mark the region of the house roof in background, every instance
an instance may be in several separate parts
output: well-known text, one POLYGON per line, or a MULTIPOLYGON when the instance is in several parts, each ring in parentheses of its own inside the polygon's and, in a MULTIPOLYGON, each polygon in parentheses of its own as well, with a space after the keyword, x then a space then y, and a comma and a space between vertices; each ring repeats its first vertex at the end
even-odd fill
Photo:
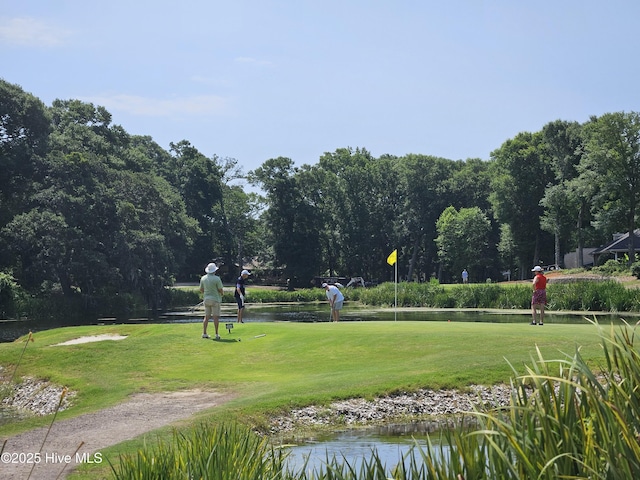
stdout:
MULTIPOLYGON (((602 254, 612 252, 625 252, 629 250, 629 233, 614 235, 614 239, 609 243, 603 246, 598 248, 591 254, 595 256, 602 254)), ((633 237, 633 244, 635 249, 640 249, 640 229, 635 229, 633 237)))

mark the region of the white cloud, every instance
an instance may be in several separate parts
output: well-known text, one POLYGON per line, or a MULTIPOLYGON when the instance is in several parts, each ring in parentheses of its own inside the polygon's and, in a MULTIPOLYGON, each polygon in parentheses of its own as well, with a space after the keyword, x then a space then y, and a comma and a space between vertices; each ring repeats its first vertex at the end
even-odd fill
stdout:
POLYGON ((0 19, 0 43, 5 43, 22 46, 39 47, 53 47, 63 45, 72 32, 58 27, 38 19, 25 17, 23 18, 0 19))
POLYGON ((202 115, 209 114, 221 114, 225 112, 227 108, 228 100, 223 97, 212 95, 206 95, 166 99, 157 99, 131 95, 119 94, 121 95, 99 96, 80 98, 81 100, 105 107, 110 111, 123 111, 133 115, 148 116, 202 115))

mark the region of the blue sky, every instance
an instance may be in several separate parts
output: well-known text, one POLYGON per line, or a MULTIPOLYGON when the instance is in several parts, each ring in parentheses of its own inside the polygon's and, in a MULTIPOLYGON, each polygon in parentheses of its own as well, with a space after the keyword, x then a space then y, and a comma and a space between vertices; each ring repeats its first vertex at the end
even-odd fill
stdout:
POLYGON ((453 159, 490 158, 490 152, 521 131, 539 131, 545 123, 558 119, 582 122, 610 111, 640 111, 638 23, 640 4, 637 0, 542 0, 531 2, 512 0, 384 0, 224 0, 140 0, 97 2, 82 0, 0 0, 0 77, 23 88, 50 105, 54 99, 79 99, 106 107, 129 134, 148 135, 166 149, 172 141, 188 140, 206 156, 233 157, 248 172, 272 157, 289 157, 298 165, 315 164, 323 153, 346 147, 365 148, 375 156, 416 153, 453 159))

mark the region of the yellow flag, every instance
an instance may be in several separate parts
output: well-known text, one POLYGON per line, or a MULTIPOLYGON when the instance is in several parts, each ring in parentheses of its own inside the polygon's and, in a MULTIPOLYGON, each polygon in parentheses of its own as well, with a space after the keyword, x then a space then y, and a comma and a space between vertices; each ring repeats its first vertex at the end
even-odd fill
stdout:
POLYGON ((396 263, 397 259, 397 249, 396 249, 388 256, 387 261, 387 262, 389 265, 393 265, 396 263))

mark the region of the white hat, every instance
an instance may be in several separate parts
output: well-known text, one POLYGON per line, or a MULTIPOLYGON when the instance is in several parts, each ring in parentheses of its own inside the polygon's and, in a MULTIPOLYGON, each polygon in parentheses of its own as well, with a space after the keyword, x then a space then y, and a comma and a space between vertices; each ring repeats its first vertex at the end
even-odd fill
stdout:
POLYGON ((325 288, 329 285, 327 283, 322 283, 322 288, 325 288))
POLYGON ((218 269, 218 268, 215 263, 209 263, 205 269, 205 272, 208 273, 215 273, 218 269))
POLYGON ((251 274, 248 270, 244 269, 243 271, 242 269, 241 275, 251 275, 251 274))
POLYGON ((536 266, 530 271, 535 272, 539 272, 544 270, 540 267, 540 266, 536 266))

